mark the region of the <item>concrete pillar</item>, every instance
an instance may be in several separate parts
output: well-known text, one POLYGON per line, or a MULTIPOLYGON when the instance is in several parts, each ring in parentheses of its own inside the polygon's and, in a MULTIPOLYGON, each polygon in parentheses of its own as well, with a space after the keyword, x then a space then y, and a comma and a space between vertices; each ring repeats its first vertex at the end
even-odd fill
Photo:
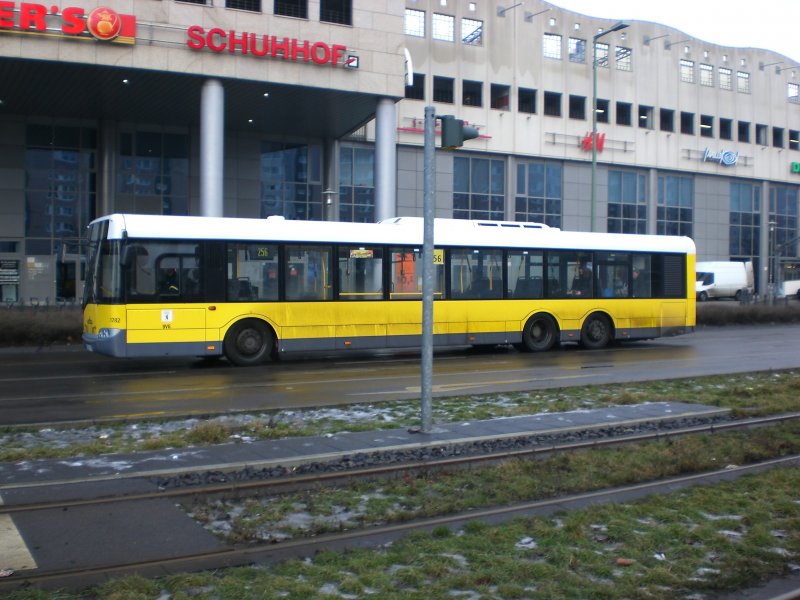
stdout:
POLYGON ((200 158, 200 210, 202 216, 220 217, 223 215, 224 134, 224 88, 218 80, 210 79, 203 84, 201 95, 200 158))
POLYGON ((328 221, 338 221, 338 196, 339 188, 338 184, 339 178, 339 149, 340 145, 339 140, 332 138, 326 138, 323 140, 322 165, 322 198, 323 204, 322 219, 328 221))
POLYGON ((393 100, 386 98, 378 100, 376 112, 375 174, 375 184, 376 204, 375 217, 377 221, 396 216, 397 205, 396 194, 397 151, 396 134, 397 121, 395 104, 393 100))
POLYGON ((105 120, 100 123, 98 139, 99 149, 99 172, 96 204, 96 208, 98 217, 119 211, 114 202, 116 185, 116 169, 115 158, 118 153, 117 139, 118 140, 116 122, 105 120))

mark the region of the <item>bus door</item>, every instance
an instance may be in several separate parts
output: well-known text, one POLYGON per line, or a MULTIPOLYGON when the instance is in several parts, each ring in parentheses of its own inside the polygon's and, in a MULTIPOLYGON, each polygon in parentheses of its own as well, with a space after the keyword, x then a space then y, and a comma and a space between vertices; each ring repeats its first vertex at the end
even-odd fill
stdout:
POLYGON ((131 259, 137 262, 130 267, 129 300, 127 308, 127 332, 130 356, 162 355, 173 347, 175 353, 206 355, 206 305, 199 303, 202 292, 199 253, 158 253, 153 260, 150 253, 139 252, 131 259), (135 291, 141 294, 143 303, 137 303, 135 291))

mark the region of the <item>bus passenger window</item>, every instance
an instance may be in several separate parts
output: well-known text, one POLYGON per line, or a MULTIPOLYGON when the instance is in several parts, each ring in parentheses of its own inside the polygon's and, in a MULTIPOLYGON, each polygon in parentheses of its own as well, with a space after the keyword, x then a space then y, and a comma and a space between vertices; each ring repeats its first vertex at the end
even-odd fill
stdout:
POLYGON ((304 300, 313 301, 330 300, 332 296, 331 267, 332 248, 325 246, 297 246, 287 245, 286 250, 285 281, 286 299, 290 301, 304 300))
POLYGON ((650 256, 635 256, 633 262, 631 290, 633 297, 640 298, 648 298, 652 296, 651 289, 651 281, 650 256))
POLYGON ((382 249, 374 247, 341 247, 339 251, 339 298, 345 300, 378 300, 383 299, 383 285, 382 281, 383 271, 382 249))

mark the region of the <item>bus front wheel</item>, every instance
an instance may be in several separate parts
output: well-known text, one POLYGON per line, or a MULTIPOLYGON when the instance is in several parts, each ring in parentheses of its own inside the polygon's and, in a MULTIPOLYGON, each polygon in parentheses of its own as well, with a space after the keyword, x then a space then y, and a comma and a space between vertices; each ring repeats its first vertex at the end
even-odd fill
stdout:
POLYGON ((540 313, 531 317, 527 322, 522 333, 522 339, 521 350, 532 352, 541 352, 551 350, 558 340, 558 327, 554 319, 548 314, 540 313))
POLYGON ((274 343, 274 336, 265 323, 255 319, 247 319, 234 324, 225 335, 224 342, 224 352, 229 361, 238 366, 250 366, 265 363, 270 356, 274 343))
POLYGON ((586 319, 581 330, 581 344, 585 347, 591 349, 597 349, 602 348, 608 345, 612 338, 612 326, 607 316, 600 314, 593 314, 586 319))

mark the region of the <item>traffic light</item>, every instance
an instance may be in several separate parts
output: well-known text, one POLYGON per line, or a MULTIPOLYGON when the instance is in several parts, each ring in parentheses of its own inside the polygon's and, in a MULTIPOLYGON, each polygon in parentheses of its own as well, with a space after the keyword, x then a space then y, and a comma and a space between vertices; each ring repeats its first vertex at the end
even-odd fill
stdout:
POLYGON ((451 115, 446 115, 441 117, 441 148, 451 150, 462 146, 464 141, 478 137, 479 132, 476 128, 465 125, 463 120, 457 119, 451 115))

